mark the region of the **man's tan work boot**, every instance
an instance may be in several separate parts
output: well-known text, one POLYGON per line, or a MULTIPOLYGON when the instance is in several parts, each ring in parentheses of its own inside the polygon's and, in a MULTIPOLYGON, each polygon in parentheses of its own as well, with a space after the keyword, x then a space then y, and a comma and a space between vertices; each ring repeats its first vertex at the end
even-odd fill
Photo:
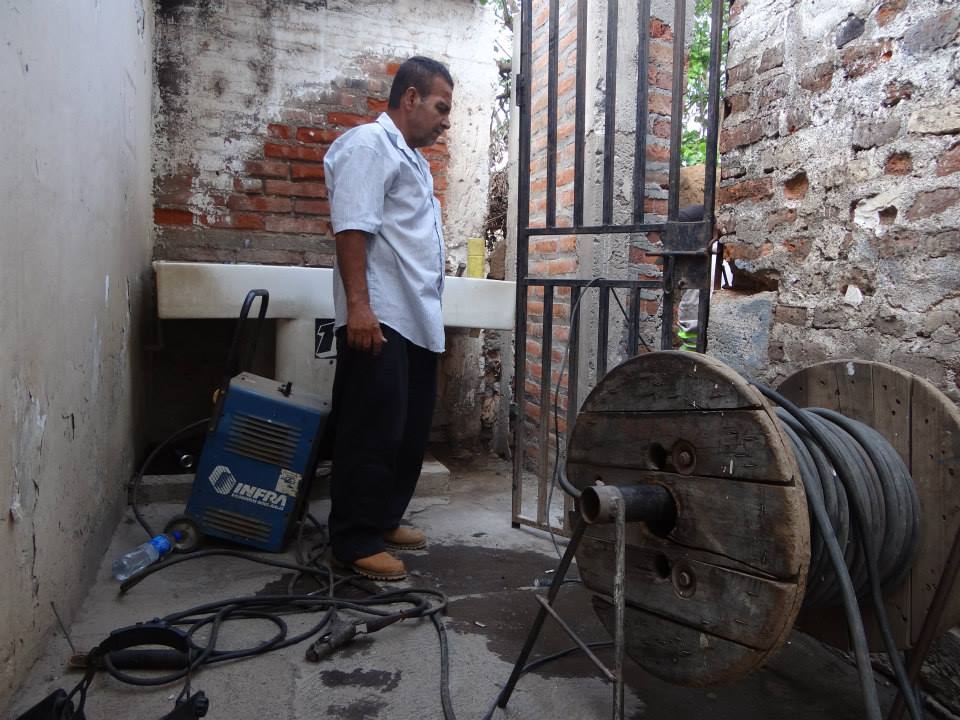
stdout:
POLYGON ((422 532, 413 528, 405 527, 399 527, 393 530, 384 532, 383 537, 387 547, 396 550, 418 550, 426 547, 426 535, 422 532))
POLYGON ((406 576, 406 569, 404 564, 401 560, 386 552, 380 552, 373 555, 358 559, 348 565, 356 573, 373 580, 388 581, 403 580, 406 576))

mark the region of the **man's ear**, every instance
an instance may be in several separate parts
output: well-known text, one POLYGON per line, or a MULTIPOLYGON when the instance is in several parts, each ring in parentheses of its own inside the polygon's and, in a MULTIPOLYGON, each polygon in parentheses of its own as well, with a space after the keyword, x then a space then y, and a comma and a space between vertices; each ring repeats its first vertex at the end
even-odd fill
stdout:
POLYGON ((404 91, 402 98, 402 103, 408 110, 413 108, 419 98, 419 94, 415 87, 411 86, 404 91))

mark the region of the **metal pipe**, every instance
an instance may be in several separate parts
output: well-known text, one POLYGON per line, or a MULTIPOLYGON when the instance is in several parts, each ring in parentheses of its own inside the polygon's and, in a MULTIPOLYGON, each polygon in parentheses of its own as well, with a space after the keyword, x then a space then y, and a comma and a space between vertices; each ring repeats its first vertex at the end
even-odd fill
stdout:
POLYGON ((547 82, 548 88, 548 106, 546 188, 546 226, 552 226, 556 224, 556 199, 557 161, 557 118, 558 69, 559 59, 558 43, 559 23, 559 0, 550 0, 549 9, 549 66, 547 82))
POLYGON ((616 521, 616 506, 617 498, 623 498, 625 522, 635 522, 640 521, 660 527, 675 523, 677 512, 676 504, 671 494, 665 487, 655 484, 626 486, 596 485, 585 488, 580 495, 580 512, 587 524, 608 524, 616 521))
POLYGON ((670 132, 670 148, 668 206, 668 220, 677 222, 679 213, 680 168, 681 144, 683 122, 684 62, 685 15, 686 2, 676 1, 675 6, 673 33, 673 51, 670 132))
POLYGON ((574 202, 573 225, 580 227, 583 223, 584 189, 584 169, 586 89, 586 46, 587 24, 587 0, 578 0, 577 11, 576 52, 576 93, 575 116, 574 202))

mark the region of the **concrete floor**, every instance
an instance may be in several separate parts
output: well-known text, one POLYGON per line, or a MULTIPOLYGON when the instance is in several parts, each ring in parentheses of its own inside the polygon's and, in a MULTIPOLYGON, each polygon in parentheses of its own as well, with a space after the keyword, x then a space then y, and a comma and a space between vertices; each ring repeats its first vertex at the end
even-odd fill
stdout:
MULTIPOLYGON (((450 642, 451 694, 459 720, 479 720, 487 710, 511 670, 538 607, 533 597, 559 560, 547 534, 510 527, 510 466, 501 460, 483 457, 449 457, 439 454, 452 471, 448 496, 415 497, 408 518, 430 534, 429 549, 403 556, 410 570, 409 586, 432 588, 447 593, 450 603, 445 621, 450 642)), ((332 658, 315 665, 304 660, 305 644, 248 660, 207 667, 195 675, 192 688, 204 690, 212 702, 207 718, 239 720, 327 718, 401 720, 441 719, 439 642, 430 621, 406 621, 359 640, 332 658)), ((767 667, 731 686, 704 689, 678 688, 653 678, 628 660, 627 718, 680 720, 819 719, 843 720, 864 717, 855 671, 842 656, 798 633, 767 667)), ((142 541, 142 531, 129 515, 118 527, 92 588, 69 629, 73 643, 83 650, 95 646, 110 630, 222 598, 276 591, 284 572, 235 559, 207 558, 182 564, 151 576, 122 597, 109 573, 110 563, 118 555, 142 541)), ((495 719, 610 718, 612 687, 601 680, 585 657, 574 655, 522 678, 506 711, 496 711, 495 719)), ((87 697, 87 716, 93 720, 108 718, 159 718, 170 711, 181 684, 152 689, 126 686, 101 672, 87 697)), ((79 677, 63 670, 71 649, 60 633, 54 637, 10 708, 13 718, 56 687, 71 687, 79 677)), ((565 585, 557 609, 589 640, 609 640, 590 607, 589 594, 577 584, 565 585)), ((264 622, 231 623, 220 647, 247 646, 272 633, 264 622)), ((534 654, 557 651, 571 643, 549 620, 534 654)), ((146 515, 158 525, 181 508, 177 504, 157 503, 147 506, 146 515)), ((310 618, 288 616, 291 629, 310 626, 310 618)), ((311 508, 317 517, 326 517, 326 500, 316 500, 311 508)), ((893 700, 889 684, 880 680, 883 704, 893 700)), ((611 662, 612 653, 600 651, 601 658, 611 662)))

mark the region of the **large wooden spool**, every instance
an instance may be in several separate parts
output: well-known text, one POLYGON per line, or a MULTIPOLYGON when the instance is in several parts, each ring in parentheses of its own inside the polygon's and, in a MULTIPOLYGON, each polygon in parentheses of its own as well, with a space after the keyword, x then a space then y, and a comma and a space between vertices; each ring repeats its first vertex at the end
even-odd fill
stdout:
MULTIPOLYGON (((805 592, 809 562, 810 532, 806 500, 789 440, 784 435, 771 405, 745 379, 716 359, 692 353, 665 351, 638 356, 611 370, 589 395, 571 433, 566 471, 571 482, 581 490, 598 482, 617 485, 660 484, 669 490, 677 504, 677 520, 669 527, 627 526, 626 615, 627 653, 650 673, 678 685, 697 686, 731 681, 762 665, 786 640, 798 617, 805 592)), ((896 369, 881 372, 876 364, 854 363, 854 376, 870 387, 850 391, 846 363, 828 363, 792 377, 781 389, 802 406, 819 403, 871 424, 889 439, 889 427, 851 409, 854 404, 864 411, 868 395, 877 413, 889 412, 882 391, 896 377, 904 393, 889 400, 910 398, 911 438, 917 434, 917 422, 930 429, 924 462, 917 458, 920 439, 905 443, 901 424, 896 449, 909 452, 923 507, 941 507, 933 521, 925 524, 922 551, 909 582, 909 607, 894 597, 894 607, 905 609, 907 618, 897 626, 904 641, 915 636, 933 591, 917 595, 917 583, 935 584, 960 517, 960 488, 955 477, 960 463, 960 413, 930 384, 896 369)), ((614 528, 602 525, 589 527, 576 557, 584 584, 595 593, 594 606, 609 631, 613 629, 614 528)), ((825 628, 810 627, 818 636, 835 643, 845 632, 841 614, 818 611, 825 628)), ((947 628, 960 619, 958 601, 953 600, 942 622, 947 628)))

